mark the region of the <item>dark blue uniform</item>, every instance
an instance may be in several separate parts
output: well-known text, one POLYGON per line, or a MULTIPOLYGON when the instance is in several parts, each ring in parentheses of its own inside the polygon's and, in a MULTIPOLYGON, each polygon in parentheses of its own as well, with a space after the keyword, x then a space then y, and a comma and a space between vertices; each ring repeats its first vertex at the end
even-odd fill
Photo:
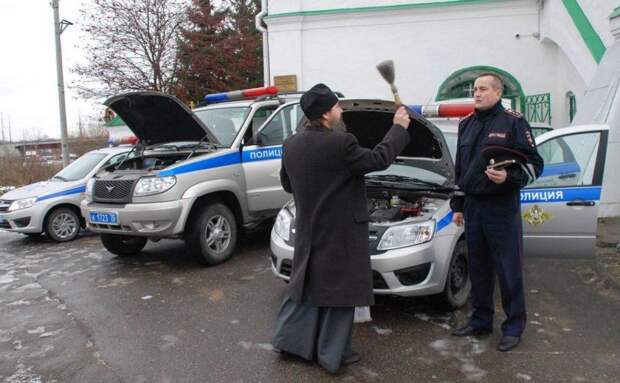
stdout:
POLYGON ((503 335, 519 337, 525 328, 526 318, 522 272, 522 258, 523 250, 520 205, 520 189, 533 181, 543 172, 543 161, 536 149, 529 124, 520 114, 506 110, 499 102, 488 111, 476 111, 462 120, 459 125, 455 173, 458 190, 451 201, 452 211, 464 213, 469 263, 469 271, 472 284, 472 300, 474 311, 469 324, 476 329, 491 330, 493 326, 494 305, 493 296, 495 273, 499 279, 503 308, 507 317, 502 326, 503 335), (484 173, 489 162, 482 152, 492 146, 500 146, 519 152, 526 161, 507 168, 508 176, 503 184, 494 184, 484 173))

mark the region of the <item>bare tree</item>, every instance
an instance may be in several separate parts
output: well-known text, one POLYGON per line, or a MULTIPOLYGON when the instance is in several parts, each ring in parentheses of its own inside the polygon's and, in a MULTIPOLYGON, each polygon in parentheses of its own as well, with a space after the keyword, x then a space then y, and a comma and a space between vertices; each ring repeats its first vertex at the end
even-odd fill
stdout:
POLYGON ((77 66, 72 70, 80 76, 79 83, 72 84, 86 97, 100 97, 126 90, 151 90, 171 92, 176 83, 178 62, 177 55, 180 28, 185 19, 188 0, 93 0, 93 7, 82 11, 83 28, 88 36, 83 46, 86 53, 86 64, 77 66))

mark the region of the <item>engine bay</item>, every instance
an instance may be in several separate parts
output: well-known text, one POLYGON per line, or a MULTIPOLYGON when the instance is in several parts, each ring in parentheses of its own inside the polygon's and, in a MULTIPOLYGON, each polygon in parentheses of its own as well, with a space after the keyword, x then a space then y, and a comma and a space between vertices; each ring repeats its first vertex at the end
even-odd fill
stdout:
POLYGON ((368 192, 368 210, 371 222, 376 223, 387 223, 400 221, 422 217, 426 218, 437 210, 445 198, 439 198, 418 193, 393 190, 387 191, 383 191, 368 192))

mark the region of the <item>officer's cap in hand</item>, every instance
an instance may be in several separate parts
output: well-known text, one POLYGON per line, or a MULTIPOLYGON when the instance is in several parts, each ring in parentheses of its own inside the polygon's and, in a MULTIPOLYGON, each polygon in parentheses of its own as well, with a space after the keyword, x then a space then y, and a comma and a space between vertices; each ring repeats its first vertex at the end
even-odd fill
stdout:
POLYGON ((498 169, 510 166, 515 165, 523 164, 527 162, 527 158, 524 154, 517 150, 505 147, 499 146, 490 146, 482 149, 482 155, 486 162, 487 166, 503 164, 503 166, 497 166, 498 169))

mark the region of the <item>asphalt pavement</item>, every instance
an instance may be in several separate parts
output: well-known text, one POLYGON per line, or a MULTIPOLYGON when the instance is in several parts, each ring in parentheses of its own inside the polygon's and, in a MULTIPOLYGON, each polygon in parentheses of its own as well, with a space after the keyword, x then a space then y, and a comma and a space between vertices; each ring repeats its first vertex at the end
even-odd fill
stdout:
POLYGON ((432 298, 410 299, 380 296, 372 310, 373 322, 356 325, 353 343, 363 359, 333 377, 314 364, 271 352, 270 340, 274 321, 287 285, 274 277, 270 269, 267 231, 248 236, 231 262, 214 267, 199 266, 186 252, 182 242, 169 240, 148 244, 141 255, 121 259, 105 251, 96 235, 84 235, 74 242, 63 245, 0 231, 0 383, 73 382, 339 382, 618 382, 620 377, 620 293, 598 278, 593 260, 525 259, 525 273, 529 324, 520 347, 509 353, 499 353, 495 348, 500 336, 499 327, 502 316, 499 301, 495 334, 481 339, 452 337, 449 332, 466 319, 469 308, 454 312, 442 312, 432 298))

